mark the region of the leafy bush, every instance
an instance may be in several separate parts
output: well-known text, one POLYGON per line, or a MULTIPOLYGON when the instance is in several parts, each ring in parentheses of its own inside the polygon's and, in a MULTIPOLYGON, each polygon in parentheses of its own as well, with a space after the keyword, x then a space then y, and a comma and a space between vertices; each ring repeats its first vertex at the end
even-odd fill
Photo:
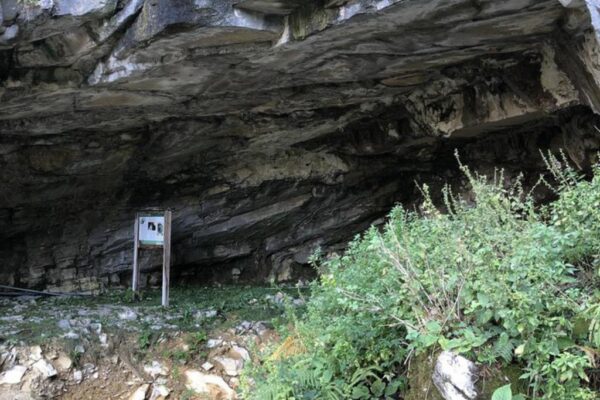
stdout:
POLYGON ((521 379, 528 381, 528 397, 551 399, 594 399, 597 395, 587 386, 589 369, 598 353, 600 317, 599 296, 593 288, 598 285, 598 256, 600 252, 600 168, 596 168, 592 181, 584 181, 555 157, 550 156, 546 161, 559 184, 557 201, 539 210, 518 182, 511 188, 502 187, 502 173, 493 180, 474 174, 460 165, 470 183, 475 201, 470 203, 453 195, 449 189, 443 189, 446 213, 440 212, 432 202, 427 187, 423 188, 425 201, 420 214, 396 206, 382 232, 373 227, 352 242, 344 255, 317 262, 322 274, 319 282, 314 284, 306 315, 294 323, 291 333, 305 351, 285 358, 272 359, 249 370, 245 380, 246 398, 267 399, 370 399, 390 397, 406 389, 405 362, 414 354, 451 349, 485 365, 516 364, 524 370, 521 379), (575 325, 578 320, 591 327, 585 335, 578 334, 575 325))

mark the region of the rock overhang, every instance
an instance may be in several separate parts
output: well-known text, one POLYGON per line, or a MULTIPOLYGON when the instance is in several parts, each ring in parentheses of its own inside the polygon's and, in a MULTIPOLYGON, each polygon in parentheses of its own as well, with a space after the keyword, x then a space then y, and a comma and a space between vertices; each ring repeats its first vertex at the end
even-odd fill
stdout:
MULTIPOLYGON (((569 156, 580 166, 590 162, 598 144, 593 132, 600 98, 597 44, 592 19, 595 3, 522 0, 499 1, 435 0, 374 1, 218 0, 41 1, 37 4, 2 1, 4 39, 0 53, 0 177, 0 222, 4 242, 0 254, 6 265, 0 272, 1 280, 32 286, 74 286, 114 282, 126 276, 130 263, 130 221, 136 208, 154 205, 174 207, 174 269, 186 274, 207 267, 215 276, 234 268, 247 278, 275 276, 280 265, 302 265, 317 246, 334 251, 360 230, 382 217, 396 202, 410 203, 417 195, 414 179, 443 182, 457 178, 451 155, 457 146, 476 164, 493 164, 539 172, 538 148, 569 147, 569 156)), ((157 264, 149 254, 145 260, 150 268, 157 264)))

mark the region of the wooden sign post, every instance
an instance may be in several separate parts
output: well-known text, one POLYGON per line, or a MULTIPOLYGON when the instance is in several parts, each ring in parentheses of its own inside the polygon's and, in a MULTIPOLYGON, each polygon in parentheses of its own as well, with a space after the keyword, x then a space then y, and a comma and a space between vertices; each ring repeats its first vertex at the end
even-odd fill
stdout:
POLYGON ((171 226, 172 214, 170 210, 167 210, 162 213, 158 211, 153 211, 141 212, 136 214, 134 229, 134 243, 133 266, 132 288, 134 295, 139 298, 140 281, 139 250, 144 248, 151 249, 162 248, 163 252, 162 281, 162 306, 167 307, 169 304, 169 291, 171 240, 171 226))

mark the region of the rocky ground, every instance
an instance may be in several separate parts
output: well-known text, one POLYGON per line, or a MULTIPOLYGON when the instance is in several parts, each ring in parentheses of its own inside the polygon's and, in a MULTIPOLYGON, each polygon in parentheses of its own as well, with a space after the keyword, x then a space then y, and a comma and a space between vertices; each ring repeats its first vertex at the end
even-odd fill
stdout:
POLYGON ((19 297, 0 299, 0 399, 125 399, 136 400, 153 399, 235 399, 242 369, 252 360, 257 360, 261 350, 277 343, 278 337, 272 322, 281 319, 286 305, 301 309, 306 291, 302 288, 286 289, 223 287, 214 288, 177 289, 172 292, 172 306, 166 310, 159 306, 159 290, 148 291, 140 302, 132 302, 129 292, 117 292, 93 298, 56 297, 50 298, 19 297))

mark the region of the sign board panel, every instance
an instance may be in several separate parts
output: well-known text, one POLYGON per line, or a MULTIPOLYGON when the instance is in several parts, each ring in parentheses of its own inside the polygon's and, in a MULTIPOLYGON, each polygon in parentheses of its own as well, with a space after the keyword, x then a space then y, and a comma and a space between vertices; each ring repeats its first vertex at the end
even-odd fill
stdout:
POLYGON ((136 214, 134 226, 134 242, 133 265, 132 290, 137 298, 140 298, 139 290, 140 286, 140 268, 138 262, 140 249, 147 247, 161 248, 163 253, 162 305, 166 308, 169 304, 169 290, 171 255, 171 237, 172 211, 167 209, 162 214, 156 211, 140 213, 136 214))
POLYGON ((165 223, 164 219, 164 215, 141 215, 139 218, 139 241, 141 245, 156 246, 163 246, 164 244, 165 223))

